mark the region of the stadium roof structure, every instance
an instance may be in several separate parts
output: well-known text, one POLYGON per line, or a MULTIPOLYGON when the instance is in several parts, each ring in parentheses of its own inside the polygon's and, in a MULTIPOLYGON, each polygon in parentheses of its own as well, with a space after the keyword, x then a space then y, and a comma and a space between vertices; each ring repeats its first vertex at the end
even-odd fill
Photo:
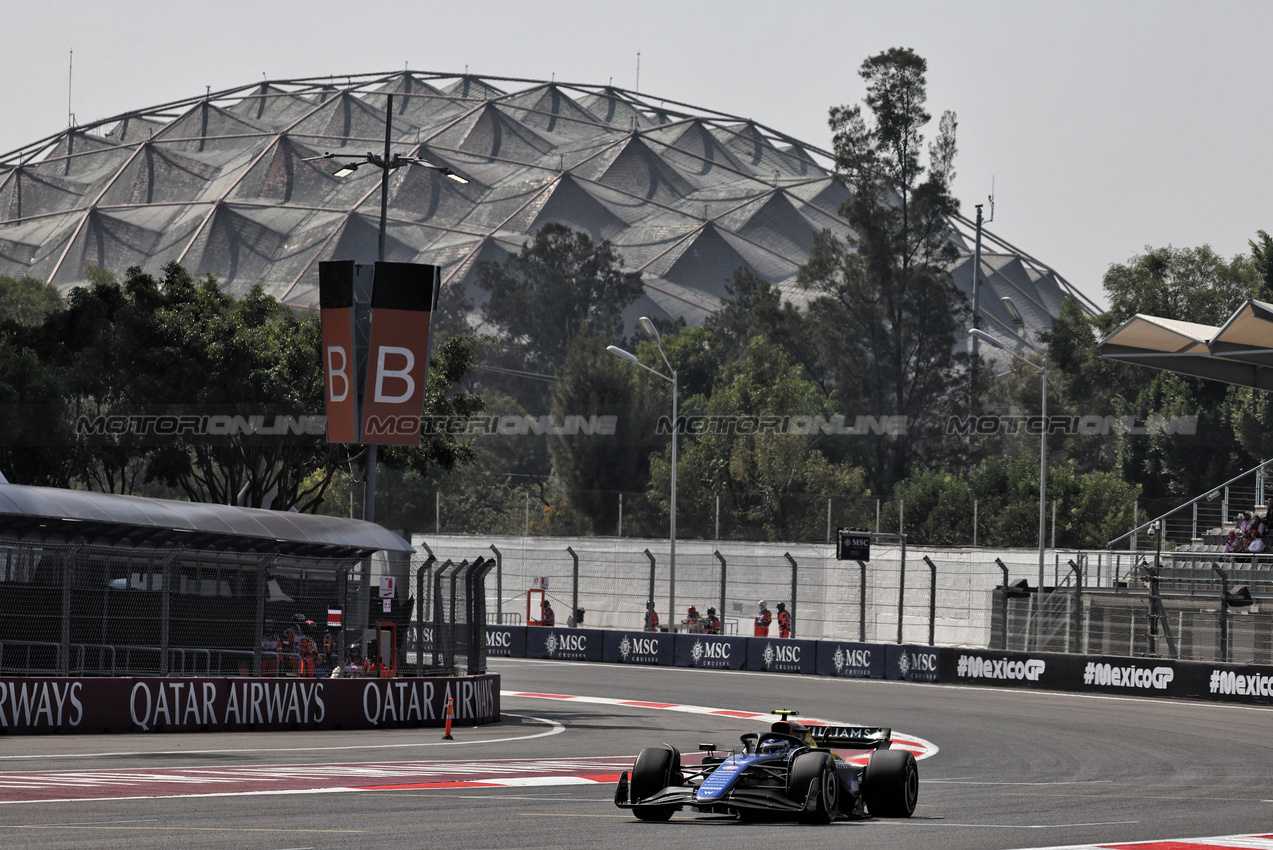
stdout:
MULTIPOLYGON (((421 158, 469 178, 466 186, 448 180, 436 169, 404 167, 390 172, 386 260, 435 263, 443 268, 443 285, 471 286, 477 261, 499 261, 516 252, 543 223, 558 222, 610 241, 646 282, 646 295, 629 309, 633 315, 680 317, 695 325, 716 309, 734 270, 746 266, 775 285, 799 307, 809 299, 794 281, 818 230, 849 236, 851 230, 837 212, 849 192, 833 176, 830 154, 754 121, 614 87, 403 70, 387 73, 258 82, 76 126, 0 156, 0 274, 32 276, 66 291, 85 282, 90 264, 118 272, 136 264, 153 273, 175 260, 195 272, 215 274, 235 296, 257 284, 286 305, 316 307, 320 260, 376 258, 382 169, 366 167, 341 180, 323 154, 356 157, 383 152, 387 104, 392 93, 392 154, 421 158)), ((983 326, 1007 340, 1018 332, 998 298, 1012 295, 1030 330, 1047 327, 1068 294, 1094 312, 1095 306, 1049 267, 986 231, 982 252, 983 326)), ((961 254, 952 272, 958 287, 971 293, 971 224, 958 218, 950 233, 961 254)))

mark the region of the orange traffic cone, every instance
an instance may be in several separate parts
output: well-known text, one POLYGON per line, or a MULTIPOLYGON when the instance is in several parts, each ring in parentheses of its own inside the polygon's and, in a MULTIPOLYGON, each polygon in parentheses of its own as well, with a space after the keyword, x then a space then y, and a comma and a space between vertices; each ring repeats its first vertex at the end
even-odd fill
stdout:
POLYGON ((448 696, 446 707, 444 736, 441 740, 453 740, 451 732, 453 713, 453 699, 448 696))

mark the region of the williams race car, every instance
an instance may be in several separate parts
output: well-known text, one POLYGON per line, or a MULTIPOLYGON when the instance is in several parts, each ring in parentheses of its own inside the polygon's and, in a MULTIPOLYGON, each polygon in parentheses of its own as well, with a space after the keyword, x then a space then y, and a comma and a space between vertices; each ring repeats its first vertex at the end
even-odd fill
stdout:
POLYGON ((879 727, 806 726, 790 718, 795 712, 779 710, 780 719, 766 732, 742 734, 742 747, 720 756, 716 744, 698 744, 704 754, 700 765, 682 765, 681 755, 673 745, 642 748, 631 773, 621 773, 614 802, 646 821, 665 821, 683 807, 703 813, 733 814, 744 820, 791 818, 807 823, 830 823, 838 818, 883 817, 911 817, 918 799, 918 773, 916 760, 910 751, 891 749, 891 729, 879 727), (848 759, 865 762, 861 767, 848 759))

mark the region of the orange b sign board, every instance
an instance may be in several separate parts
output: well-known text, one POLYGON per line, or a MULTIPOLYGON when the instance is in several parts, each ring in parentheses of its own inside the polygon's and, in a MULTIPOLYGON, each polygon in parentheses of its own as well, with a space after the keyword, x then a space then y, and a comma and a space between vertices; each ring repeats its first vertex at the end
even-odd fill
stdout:
POLYGON ((320 262, 320 313, 322 332, 322 349, 328 440, 333 443, 355 443, 359 441, 358 392, 355 375, 353 261, 320 262))
POLYGON ((428 365, 430 320, 438 268, 432 265, 376 262, 373 282, 371 327, 362 421, 362 441, 375 444, 418 445, 428 365))

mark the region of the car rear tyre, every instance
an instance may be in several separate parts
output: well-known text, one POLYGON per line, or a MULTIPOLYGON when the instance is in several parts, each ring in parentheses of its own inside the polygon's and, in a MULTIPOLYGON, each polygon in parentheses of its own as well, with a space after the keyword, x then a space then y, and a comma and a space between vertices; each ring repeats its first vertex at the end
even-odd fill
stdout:
MULTIPOLYGON (((671 784, 678 784, 679 774, 674 768, 679 768, 677 754, 668 747, 648 747, 642 749, 638 756, 633 769, 630 787, 631 798, 635 801, 652 796, 671 784)), ((646 821, 666 821, 675 813, 677 806, 637 806, 632 809, 637 818, 646 821)))
POLYGON ((795 756, 789 773, 787 794, 790 799, 805 806, 800 816, 801 821, 807 823, 824 824, 832 822, 839 813, 840 789, 832 756, 824 752, 806 752, 795 756), (809 796, 814 780, 817 780, 814 799, 810 801, 809 796))
POLYGON ((916 808, 918 796, 918 772, 916 760, 911 752, 903 750, 880 750, 872 754, 865 771, 862 783, 862 791, 868 811, 873 817, 910 817, 916 808))

